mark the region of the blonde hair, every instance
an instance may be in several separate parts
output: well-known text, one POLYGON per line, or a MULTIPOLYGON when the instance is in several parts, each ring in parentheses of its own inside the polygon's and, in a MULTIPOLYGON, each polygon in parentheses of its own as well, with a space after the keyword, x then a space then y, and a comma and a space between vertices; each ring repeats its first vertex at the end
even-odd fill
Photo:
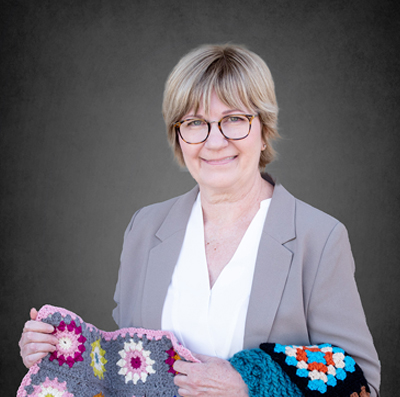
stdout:
POLYGON ((180 165, 185 164, 174 124, 182 119, 185 114, 192 110, 196 112, 202 105, 207 114, 210 106, 210 98, 213 90, 224 104, 233 108, 239 108, 244 107, 250 111, 258 114, 262 127, 262 137, 267 146, 260 154, 259 166, 261 170, 273 160, 276 154, 270 142, 279 137, 277 129, 277 121, 278 109, 273 80, 269 69, 263 60, 256 54, 241 46, 227 44, 225 45, 203 45, 191 51, 181 59, 172 71, 166 83, 162 110, 167 129, 168 140, 180 165))

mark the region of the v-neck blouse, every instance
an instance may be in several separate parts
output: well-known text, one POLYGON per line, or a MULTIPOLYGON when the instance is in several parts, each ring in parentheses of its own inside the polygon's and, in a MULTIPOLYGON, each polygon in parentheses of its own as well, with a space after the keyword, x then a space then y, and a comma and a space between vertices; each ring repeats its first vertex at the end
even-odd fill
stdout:
POLYGON ((210 290, 209 278, 205 250, 203 217, 200 192, 194 204, 188 222, 182 247, 171 281, 164 304, 162 316, 162 329, 172 331, 183 345, 193 352, 228 359, 243 348, 243 343, 246 318, 257 254, 263 228, 271 199, 263 200, 260 204, 260 208, 247 229, 234 255, 222 271, 210 290))

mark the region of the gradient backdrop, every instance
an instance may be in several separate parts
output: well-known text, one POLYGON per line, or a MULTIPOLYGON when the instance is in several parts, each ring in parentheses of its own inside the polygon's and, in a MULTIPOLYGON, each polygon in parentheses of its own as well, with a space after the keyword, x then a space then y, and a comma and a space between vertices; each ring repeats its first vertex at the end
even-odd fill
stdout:
POLYGON ((400 346, 399 183, 399 14, 395 1, 311 1, 208 1, 47 0, 5 1, 0 2, 1 28, 0 162, 1 166, 1 334, 0 389, 2 395, 13 396, 26 371, 20 359, 17 343, 31 306, 39 307, 46 303, 63 306, 79 314, 87 321, 107 330, 116 329, 111 314, 123 232, 133 212, 142 206, 178 195, 195 185, 190 175, 176 166, 166 141, 161 113, 163 86, 169 72, 183 54, 201 43, 232 42, 246 45, 266 60, 275 79, 280 110, 280 131, 283 138, 276 147, 281 157, 267 168, 293 194, 340 219, 348 228, 357 266, 356 276, 370 327, 382 362, 382 396, 396 396, 400 390, 399 363, 400 346))

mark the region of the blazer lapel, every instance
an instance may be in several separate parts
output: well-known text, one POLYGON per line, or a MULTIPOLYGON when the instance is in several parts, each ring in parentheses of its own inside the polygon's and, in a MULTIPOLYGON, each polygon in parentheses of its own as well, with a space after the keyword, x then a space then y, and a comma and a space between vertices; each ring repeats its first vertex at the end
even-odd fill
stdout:
POLYGON ((193 205, 198 193, 198 188, 197 186, 189 192, 178 199, 173 206, 159 229, 155 234, 160 242, 150 250, 143 292, 142 311, 143 327, 154 329, 161 329, 161 322, 163 306, 173 272, 179 256, 186 230, 187 223, 191 213, 193 205))
POLYGON ((292 261, 293 253, 283 245, 295 237, 295 198, 280 185, 275 185, 274 191, 261 238, 255 269, 246 322, 244 344, 244 348, 257 348, 261 342, 267 342, 272 328, 275 316, 279 306, 292 261))

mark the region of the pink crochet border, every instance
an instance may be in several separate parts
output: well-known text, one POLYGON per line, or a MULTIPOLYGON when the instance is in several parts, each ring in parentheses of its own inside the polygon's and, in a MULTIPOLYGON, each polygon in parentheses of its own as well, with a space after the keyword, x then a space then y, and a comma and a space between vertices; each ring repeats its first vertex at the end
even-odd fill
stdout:
MULTIPOLYGON (((165 336, 171 340, 174 350, 178 353, 180 357, 188 361, 196 362, 200 362, 188 349, 180 345, 174 334, 169 331, 153 330, 141 328, 123 328, 113 332, 108 332, 100 330, 93 325, 85 322, 87 328, 91 331, 98 331, 105 340, 109 341, 113 339, 114 341, 120 335, 124 337, 128 334, 132 337, 137 334, 141 339, 145 334, 147 338, 158 340, 165 336)), ((64 317, 70 315, 72 319, 79 319, 80 323, 84 322, 80 316, 66 309, 50 305, 44 305, 39 311, 37 317, 38 321, 46 318, 51 314, 58 312, 64 317)), ((31 376, 39 371, 39 367, 38 364, 42 361, 40 360, 32 366, 24 377, 17 392, 17 397, 26 397, 27 393, 25 389, 26 386, 30 385, 31 381, 31 376)))

